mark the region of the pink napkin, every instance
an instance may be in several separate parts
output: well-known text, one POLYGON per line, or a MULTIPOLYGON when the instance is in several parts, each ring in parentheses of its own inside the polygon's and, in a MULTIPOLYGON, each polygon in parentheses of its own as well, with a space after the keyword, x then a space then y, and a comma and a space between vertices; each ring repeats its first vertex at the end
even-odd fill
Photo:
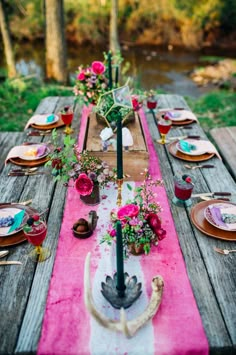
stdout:
MULTIPOLYGON (((27 123, 24 129, 26 130, 27 129, 33 124, 37 124, 38 121, 42 122, 42 126, 44 121, 46 125, 47 116, 48 117, 49 117, 53 114, 47 113, 49 114, 38 114, 31 117, 27 123)), ((56 121, 51 122, 53 123, 56 121)))
MULTIPOLYGON (((221 161, 222 159, 220 155, 215 147, 210 141, 204 140, 185 139, 184 141, 185 141, 195 146, 197 148, 193 150, 190 152, 194 154, 190 154, 192 155, 201 155, 207 153, 211 154, 211 153, 216 155, 221 161)), ((184 152, 185 154, 189 154, 188 152, 184 152)), ((179 147, 177 142, 177 149, 179 147)), ((182 149, 181 152, 183 152, 182 149)))
POLYGON ((169 111, 170 115, 169 116, 172 121, 182 121, 188 119, 198 122, 197 118, 194 114, 193 112, 186 110, 177 110, 166 108, 162 109, 157 110, 161 113, 168 113, 169 111))
POLYGON ((30 151, 32 151, 32 157, 35 150, 35 158, 39 157, 45 154, 47 149, 47 145, 43 144, 36 144, 34 145, 22 145, 13 147, 9 152, 5 160, 5 165, 8 163, 11 158, 23 157, 24 155, 27 157, 26 153, 30 151))

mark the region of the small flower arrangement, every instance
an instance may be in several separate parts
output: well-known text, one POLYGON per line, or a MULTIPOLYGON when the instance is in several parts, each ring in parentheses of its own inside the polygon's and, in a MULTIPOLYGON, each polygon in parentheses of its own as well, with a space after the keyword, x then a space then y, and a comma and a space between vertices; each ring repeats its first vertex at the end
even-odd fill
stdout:
MULTIPOLYGON (((130 246, 132 245, 136 249, 142 246, 145 254, 149 253, 152 245, 158 245, 158 242, 166 236, 166 232, 161 225, 161 220, 158 214, 162 211, 161 206, 155 201, 156 195, 153 190, 154 187, 159 186, 163 186, 163 182, 160 180, 153 180, 151 176, 147 170, 145 170, 145 175, 143 183, 135 189, 135 195, 132 201, 127 201, 126 205, 111 211, 111 222, 106 233, 102 238, 101 243, 105 242, 110 245, 115 240, 116 234, 116 222, 121 220, 124 252, 125 256, 128 257, 131 251, 130 246)), ((132 188, 128 185, 130 189, 132 188)))
POLYGON ((58 144, 58 136, 55 129, 52 134, 53 146, 55 147, 53 151, 49 156, 49 161, 44 165, 52 167, 52 174, 55 178, 56 181, 62 181, 66 187, 71 179, 75 181, 75 187, 82 196, 90 195, 92 193, 93 187, 96 184, 100 186, 104 186, 110 182, 114 182, 116 178, 115 169, 110 169, 107 163, 101 160, 100 158, 92 156, 88 151, 84 151, 80 152, 78 147, 75 143, 75 139, 68 136, 64 136, 63 145, 58 144))
POLYGON ((78 97, 78 101, 83 104, 88 105, 91 103, 96 104, 101 94, 102 94, 108 90, 108 80, 106 74, 106 67, 103 62, 98 61, 94 61, 91 65, 84 68, 82 65, 78 67, 78 70, 76 79, 76 83, 74 87, 74 94, 78 97))

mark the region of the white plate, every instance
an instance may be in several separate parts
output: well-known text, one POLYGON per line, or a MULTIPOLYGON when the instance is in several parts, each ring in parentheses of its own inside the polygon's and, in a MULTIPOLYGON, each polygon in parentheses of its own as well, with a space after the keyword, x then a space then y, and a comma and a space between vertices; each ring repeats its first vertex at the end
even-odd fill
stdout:
POLYGON ((59 116, 54 114, 44 114, 42 115, 35 115, 34 119, 34 123, 35 125, 44 126, 50 125, 55 123, 59 120, 59 116), (54 116, 54 120, 50 122, 47 122, 47 117, 51 116, 52 115, 54 116))
POLYGON ((183 150, 182 149, 179 142, 176 143, 176 146, 177 150, 184 154, 193 156, 197 156, 201 155, 206 154, 206 152, 205 148, 199 147, 198 146, 198 141, 196 140, 190 139, 186 139, 183 141, 185 141, 196 146, 196 150, 192 150, 189 152, 187 152, 183 150))
MULTIPOLYGON (((25 211, 24 217, 20 226, 20 227, 10 233, 8 233, 8 232, 11 227, 12 226, 4 227, 0 227, 0 237, 4 237, 9 236, 18 232, 23 228, 23 226, 26 222, 29 217, 28 213, 25 211)), ((6 217, 10 216, 13 217, 22 210, 22 209, 11 207, 7 207, 5 208, 0 208, 0 217, 6 217)))
POLYGON ((223 224, 222 225, 215 220, 212 216, 211 209, 214 207, 223 208, 227 209, 228 208, 236 206, 234 204, 226 203, 216 203, 211 205, 206 208, 205 208, 204 212, 204 216, 209 223, 215 227, 225 231, 229 231, 231 232, 236 231, 236 227, 235 229, 229 229, 227 225, 227 224, 222 221, 223 224))
POLYGON ((44 144, 34 144, 36 145, 31 145, 27 146, 28 149, 22 154, 19 155, 19 158, 23 160, 32 161, 38 160, 45 157, 49 154, 50 150, 47 146, 44 154, 40 156, 31 155, 27 155, 24 153, 28 152, 32 151, 32 152, 36 150, 42 146, 44 144))

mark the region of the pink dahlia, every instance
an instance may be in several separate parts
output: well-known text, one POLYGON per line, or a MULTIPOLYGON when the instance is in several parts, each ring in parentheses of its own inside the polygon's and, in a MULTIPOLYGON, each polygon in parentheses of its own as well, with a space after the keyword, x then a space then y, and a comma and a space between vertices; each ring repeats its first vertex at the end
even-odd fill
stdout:
POLYGON ((105 72, 105 67, 103 63, 99 61, 94 61, 92 64, 92 69, 93 73, 97 75, 102 74, 105 72))
POLYGON ((161 221, 157 214, 153 213, 149 213, 146 219, 150 227, 154 233, 155 233, 159 240, 160 240, 164 239, 166 235, 166 231, 162 228, 161 227, 161 221))
POLYGON ((138 206, 134 204, 128 204, 118 209, 117 216, 119 220, 126 220, 128 216, 128 218, 132 218, 137 216, 139 212, 139 206, 138 206))
POLYGON ((93 182, 85 173, 81 173, 75 182, 75 187, 77 191, 78 191, 80 195, 84 196, 89 195, 92 193, 93 189, 93 182))

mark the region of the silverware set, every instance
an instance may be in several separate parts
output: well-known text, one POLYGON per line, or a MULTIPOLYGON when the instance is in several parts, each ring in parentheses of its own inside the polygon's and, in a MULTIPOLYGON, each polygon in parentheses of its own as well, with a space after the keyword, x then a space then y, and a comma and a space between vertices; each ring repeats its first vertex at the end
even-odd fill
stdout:
POLYGON ((36 167, 32 168, 29 168, 13 169, 8 173, 8 176, 29 176, 38 175, 51 174, 47 171, 38 171, 38 168, 36 167))
MULTIPOLYGON (((22 265, 22 262, 18 261, 12 261, 8 260, 10 261, 0 261, 0 265, 22 265)), ((2 250, 4 251, 0 251, 0 258, 2 258, 9 254, 9 251, 7 250, 2 250)))
POLYGON ((168 137, 168 140, 175 140, 190 139, 195 139, 199 140, 201 137, 197 135, 181 135, 183 136, 168 137))
POLYGON ((216 166, 209 164, 199 165, 193 166, 186 164, 183 166, 186 167, 188 169, 194 170, 199 168, 200 169, 209 168, 207 169, 211 168, 213 168, 216 166))
POLYGON ((31 131, 27 133, 27 136, 43 136, 50 135, 52 131, 53 130, 47 130, 43 132, 37 131, 31 131))
POLYGON ((227 249, 223 249, 216 247, 214 247, 214 250, 218 253, 226 255, 228 255, 228 254, 236 252, 236 249, 230 249, 232 250, 227 249))

